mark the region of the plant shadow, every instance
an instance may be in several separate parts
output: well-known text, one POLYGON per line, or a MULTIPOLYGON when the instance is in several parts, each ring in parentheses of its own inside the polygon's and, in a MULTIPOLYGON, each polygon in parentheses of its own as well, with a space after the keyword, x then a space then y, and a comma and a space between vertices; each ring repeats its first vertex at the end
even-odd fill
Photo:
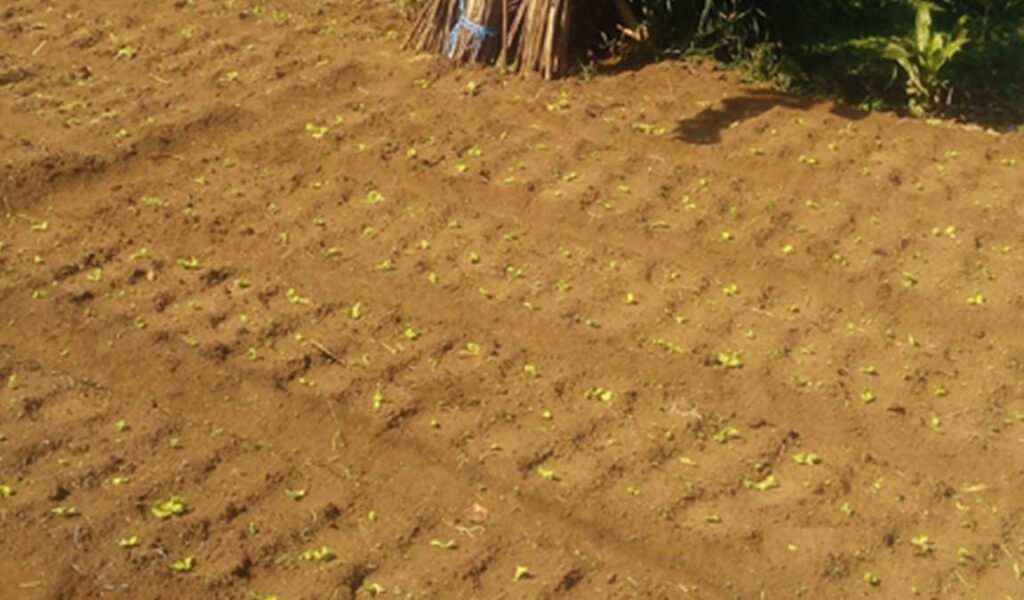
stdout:
MULTIPOLYGON (((765 90, 752 90, 741 96, 727 98, 716 107, 708 107, 693 117, 680 122, 675 132, 677 139, 690 143, 707 145, 721 142, 722 131, 729 128, 732 123, 762 114, 776 107, 807 110, 821 101, 812 97, 765 90)), ((868 114, 838 102, 832 109, 833 114, 852 120, 860 120, 868 114)))

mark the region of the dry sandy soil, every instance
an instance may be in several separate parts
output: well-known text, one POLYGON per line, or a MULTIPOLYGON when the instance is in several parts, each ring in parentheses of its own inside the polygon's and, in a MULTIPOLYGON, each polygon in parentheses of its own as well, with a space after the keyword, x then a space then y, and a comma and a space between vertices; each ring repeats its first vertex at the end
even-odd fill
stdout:
POLYGON ((7 0, 0 9, 0 559, 0 596, 6 599, 689 598, 1024 598, 1024 140, 947 124, 924 124, 746 88, 718 71, 667 63, 581 81, 537 82, 486 70, 459 70, 399 48, 407 21, 394 2, 282 0, 7 0))

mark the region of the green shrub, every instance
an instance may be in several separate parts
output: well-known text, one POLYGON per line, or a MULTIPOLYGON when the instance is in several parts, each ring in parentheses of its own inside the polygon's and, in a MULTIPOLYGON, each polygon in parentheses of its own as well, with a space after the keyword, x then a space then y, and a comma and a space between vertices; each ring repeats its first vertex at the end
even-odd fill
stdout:
POLYGON ((906 88, 909 110, 917 117, 933 111, 942 100, 941 96, 948 83, 941 78, 940 71, 969 41, 966 26, 968 16, 961 16, 952 34, 933 31, 932 11, 936 8, 930 1, 918 1, 916 10, 915 31, 911 36, 895 39, 888 44, 884 52, 885 57, 896 62, 903 70, 907 78, 906 88))

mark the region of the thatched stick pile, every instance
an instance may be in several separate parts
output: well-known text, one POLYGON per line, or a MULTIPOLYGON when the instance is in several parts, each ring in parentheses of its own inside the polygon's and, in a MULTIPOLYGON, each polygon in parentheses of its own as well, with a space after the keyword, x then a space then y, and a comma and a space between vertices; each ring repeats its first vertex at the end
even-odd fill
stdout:
POLYGON ((552 78, 564 72, 568 61, 571 0, 429 0, 417 19, 406 43, 407 47, 422 51, 443 54, 458 62, 493 64, 536 72, 547 78, 552 78))

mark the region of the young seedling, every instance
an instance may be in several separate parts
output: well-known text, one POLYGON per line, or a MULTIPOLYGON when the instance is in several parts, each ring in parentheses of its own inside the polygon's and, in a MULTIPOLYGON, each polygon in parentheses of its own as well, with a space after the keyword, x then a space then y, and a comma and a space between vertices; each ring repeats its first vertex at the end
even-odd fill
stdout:
POLYGON ((79 516, 79 512, 77 508, 73 506, 58 506, 49 511, 54 515, 67 518, 79 516))
POLYGON ((766 477, 759 481, 748 479, 743 479, 743 487, 747 489, 752 489, 760 491, 766 491, 780 486, 773 473, 766 476, 766 477))
POLYGON ((714 440, 721 444, 725 444, 731 440, 741 437, 739 431, 735 427, 729 426, 725 426, 713 435, 714 440))
POLYGON ((543 479, 547 481, 553 481, 557 480, 557 476, 555 471, 542 465, 537 467, 537 472, 539 476, 543 479))
POLYGON ((911 539, 911 544, 914 548, 915 554, 919 556, 927 556, 933 553, 934 549, 934 542, 926 535, 920 535, 911 539))
POLYGON ((438 539, 431 539, 429 543, 431 547, 434 547, 447 550, 453 550, 458 548, 458 545, 456 541, 451 539, 442 541, 438 539))
POLYGON ((306 297, 301 296, 294 288, 290 288, 286 291, 285 295, 288 301, 293 304, 300 305, 306 305, 310 304, 310 299, 306 297))
POLYGON ((122 538, 118 540, 118 546, 121 548, 128 549, 133 548, 138 546, 140 542, 140 538, 137 536, 130 536, 132 537, 122 538))
POLYGON ((798 453, 793 456, 793 460, 799 465, 806 466, 812 466, 821 464, 822 460, 816 453, 798 453))
POLYGON ((4 484, 0 484, 0 498, 9 498, 15 495, 14 489, 9 485, 4 484))
POLYGON ((298 501, 304 499, 308 492, 304 489, 286 489, 285 494, 294 501, 298 501))
POLYGON ((197 270, 200 265, 198 259, 194 257, 186 259, 187 258, 181 258, 177 259, 176 264, 182 268, 188 270, 197 270))
POLYGON ((516 565, 513 581, 517 582, 526 579, 533 577, 529 568, 529 567, 522 565, 516 565))
POLYGON ((313 122, 308 122, 305 126, 305 131, 314 139, 319 140, 325 137, 329 130, 327 126, 323 125, 319 125, 313 122))
POLYGON ((196 564, 194 557, 189 556, 175 561, 171 564, 171 570, 177 573, 184 573, 192 571, 196 564))
POLYGON ((611 403, 614 397, 614 392, 610 389, 598 386, 589 389, 585 394, 585 398, 592 399, 590 398, 595 398, 607 404, 611 403))
POLYGON ((150 511, 157 519, 164 520, 168 519, 174 516, 179 516, 185 513, 187 509, 187 504, 185 498, 181 496, 175 495, 166 500, 160 500, 151 505, 150 511))
POLYGON ((335 559, 337 555, 328 546, 324 545, 317 549, 311 549, 304 552, 300 555, 300 559, 308 561, 329 562, 335 559))
POLYGON ((719 365, 728 369, 737 369, 742 368, 744 364, 741 351, 727 351, 723 352, 719 352, 717 356, 717 362, 719 365))

